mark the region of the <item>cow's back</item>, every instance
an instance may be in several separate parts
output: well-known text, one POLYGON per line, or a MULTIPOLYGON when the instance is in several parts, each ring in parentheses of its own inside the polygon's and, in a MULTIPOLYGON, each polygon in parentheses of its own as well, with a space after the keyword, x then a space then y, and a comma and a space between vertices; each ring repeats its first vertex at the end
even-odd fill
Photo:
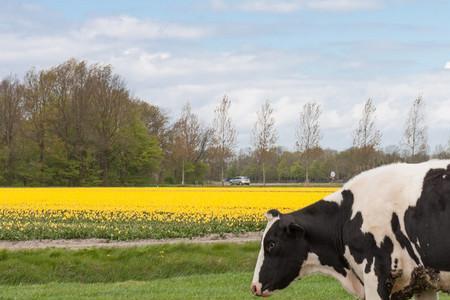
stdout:
POLYGON ((333 201, 339 201, 339 195, 342 190, 349 190, 353 195, 354 200, 352 208, 352 217, 361 212, 363 220, 361 231, 372 233, 378 245, 386 236, 398 240, 399 236, 393 231, 393 221, 398 222, 398 233, 407 236, 412 245, 411 254, 416 253, 421 264, 443 271, 450 271, 450 242, 450 168, 449 170, 450 160, 432 160, 427 162, 415 164, 398 163, 377 168, 360 174, 344 185, 341 191, 328 198, 333 201))

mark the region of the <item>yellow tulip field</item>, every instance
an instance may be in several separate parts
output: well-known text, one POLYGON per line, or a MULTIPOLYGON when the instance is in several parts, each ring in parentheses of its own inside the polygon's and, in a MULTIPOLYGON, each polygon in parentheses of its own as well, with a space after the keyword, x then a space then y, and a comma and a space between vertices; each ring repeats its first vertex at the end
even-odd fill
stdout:
POLYGON ((216 188, 212 187, 178 188, 4 188, 0 189, 0 239, 14 240, 72 238, 102 238, 123 240, 149 238, 193 237, 212 233, 243 232, 263 229, 265 222, 264 214, 268 209, 276 208, 283 212, 295 210, 308 205, 335 191, 336 188, 295 187, 291 188, 282 187, 216 188))

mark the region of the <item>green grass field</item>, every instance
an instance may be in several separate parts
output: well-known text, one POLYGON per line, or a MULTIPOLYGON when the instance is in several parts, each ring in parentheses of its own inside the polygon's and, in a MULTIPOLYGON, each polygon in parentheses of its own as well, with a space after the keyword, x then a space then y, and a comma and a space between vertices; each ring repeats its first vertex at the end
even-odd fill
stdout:
MULTIPOLYGON (((0 285, 0 299, 59 299, 63 300, 88 299, 163 299, 170 300, 181 299, 258 299, 249 293, 249 282, 253 274, 249 272, 237 272, 209 275, 197 275, 177 277, 147 281, 130 281, 111 283, 95 283, 91 284, 81 283, 54 283, 31 285, 0 285)), ((351 300, 355 298, 347 294, 335 280, 322 276, 311 276, 294 283, 288 288, 273 295, 270 299, 322 300, 351 300)), ((440 300, 450 300, 449 296, 442 295, 440 300)))
MULTIPOLYGON (((225 299, 257 299, 250 294, 249 286, 252 275, 249 271, 242 273, 229 273, 209 275, 196 275, 155 280, 146 282, 138 281, 130 281, 115 283, 82 284, 78 283, 53 283, 38 285, 0 286, 0 299, 109 299, 225 299)), ((347 295, 335 281, 321 276, 315 276, 296 283, 289 288, 273 295, 273 299, 324 300, 336 299, 345 300, 354 298, 347 295)))
POLYGON ((0 285, 41 284, 55 282, 106 283, 132 280, 137 281, 145 281, 183 276, 213 274, 233 272, 249 272, 253 270, 259 247, 257 242, 237 245, 231 244, 198 245, 192 244, 163 245, 132 248, 113 248, 74 250, 54 249, 19 251, 0 251, 0 285))
MULTIPOLYGON (((71 250, 53 249, 22 251, 0 251, 0 299, 212 299, 257 299, 250 295, 249 288, 256 257, 259 249, 258 243, 245 243, 247 244, 183 245, 162 245, 136 248, 71 250)), ((274 295, 272 299, 329 300, 344 300, 351 299, 335 280, 321 276, 313 276, 294 283, 290 287, 274 295)), ((442 297, 441 300, 450 300, 450 297, 442 297)))

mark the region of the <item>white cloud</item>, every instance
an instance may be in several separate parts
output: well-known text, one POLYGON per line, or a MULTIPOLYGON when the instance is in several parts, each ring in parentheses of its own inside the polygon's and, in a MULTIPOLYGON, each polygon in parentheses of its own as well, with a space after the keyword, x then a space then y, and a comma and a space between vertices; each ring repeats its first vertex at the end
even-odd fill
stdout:
MULTIPOLYGON (((0 75, 12 72, 21 73, 33 66, 40 68, 45 68, 73 57, 80 59, 86 59, 96 62, 108 63, 128 57, 126 64, 132 63, 128 68, 135 67, 137 71, 142 63, 145 67, 153 66, 155 74, 161 70, 165 73, 178 72, 174 66, 170 70, 164 65, 158 68, 158 62, 170 59, 168 51, 158 51, 144 52, 137 57, 136 53, 140 53, 143 46, 149 39, 166 40, 181 40, 202 38, 211 32, 206 29, 175 23, 161 23, 124 16, 99 18, 88 21, 76 27, 63 27, 57 31, 47 30, 32 32, 15 31, 8 28, 0 28, 0 75)), ((33 24, 32 19, 28 23, 33 24)))
MULTIPOLYGON (((280 78, 276 75, 283 72, 267 60, 257 57, 251 66, 234 71, 232 67, 223 74, 215 73, 213 69, 203 68, 202 57, 190 59, 191 72, 162 88, 160 85, 140 91, 139 95, 152 95, 155 102, 169 108, 176 115, 182 103, 189 100, 205 122, 211 122, 213 108, 216 102, 226 93, 232 101, 232 114, 239 131, 239 144, 244 147, 250 144, 251 131, 256 118, 256 111, 264 100, 269 99, 274 106, 281 145, 292 149, 295 143, 295 128, 301 106, 308 101, 318 101, 322 106, 324 111, 321 120, 321 126, 324 131, 324 146, 344 148, 351 144, 351 135, 357 123, 362 105, 369 97, 373 98, 377 107, 376 121, 383 134, 383 145, 397 144, 400 139, 408 109, 415 97, 419 94, 423 95, 427 104, 427 114, 434 117, 427 119, 431 134, 430 141, 434 145, 442 142, 450 137, 449 118, 450 87, 446 86, 450 76, 447 72, 401 77, 387 77, 381 80, 330 79, 280 78), (251 75, 256 74, 262 69, 263 76, 251 75), (190 84, 179 84, 184 81, 195 82, 190 84), (263 67, 273 70, 266 73, 263 67)), ((212 64, 223 59, 217 57, 217 60, 210 60, 212 64)), ((180 59, 173 56, 174 62, 180 59)), ((278 58, 275 62, 279 63, 282 58, 278 58)))
POLYGON ((304 1, 306 6, 311 9, 327 11, 347 11, 366 10, 370 10, 380 8, 382 5, 381 1, 377 0, 312 0, 308 1, 304 1))
POLYGON ((240 9, 246 11, 253 11, 272 12, 276 12, 285 13, 295 11, 301 7, 301 3, 296 1, 270 1, 253 0, 249 1, 244 1, 237 7, 240 9))
POLYGON ((100 38, 136 39, 192 39, 204 37, 209 34, 209 30, 197 27, 170 23, 164 23, 147 20, 143 20, 128 16, 113 16, 115 17, 98 18, 90 21, 83 25, 79 31, 80 35, 91 39, 100 38))
POLYGON ((363 10, 371 10, 379 8, 383 5, 382 0, 244 0, 237 3, 231 3, 224 0, 212 0, 211 4, 214 10, 238 10, 256 12, 265 12, 288 13, 304 9, 322 11, 334 11, 339 12, 363 10))
POLYGON ((444 68, 450 70, 450 61, 448 62, 447 62, 444 68))
MULTIPOLYGON (((434 144, 445 143, 449 136, 450 110, 450 72, 446 71, 397 77, 386 72, 383 79, 353 76, 346 76, 345 72, 326 78, 311 71, 311 68, 319 68, 320 52, 313 55, 297 51, 266 50, 262 49, 230 52, 213 50, 190 51, 186 49, 179 51, 162 46, 159 40, 156 46, 148 45, 147 39, 176 39, 177 45, 183 45, 183 39, 199 38, 206 35, 208 31, 175 23, 162 24, 130 17, 113 17, 93 20, 64 31, 44 34, 38 33, 25 35, 12 32, 0 32, 0 78, 16 71, 20 76, 32 66, 44 68, 60 63, 71 57, 86 59, 92 63, 111 63, 116 72, 122 75, 135 95, 156 104, 169 111, 172 117, 176 117, 185 101, 191 101, 194 110, 206 124, 211 121, 213 108, 218 100, 226 93, 232 101, 232 115, 239 132, 239 143, 242 148, 250 144, 251 131, 256 118, 256 111, 267 98, 273 103, 281 145, 292 149, 295 144, 295 128, 301 106, 308 101, 317 101, 322 105, 323 111, 321 122, 324 137, 323 146, 343 149, 351 144, 351 134, 355 127, 363 101, 372 96, 377 107, 377 122, 383 133, 383 145, 398 144, 407 111, 412 101, 418 94, 422 94, 427 104, 430 141, 434 144), (186 31, 181 29, 192 28, 186 31)), ((326 66, 349 62, 338 57, 338 62, 324 56, 326 66)), ((370 62, 366 62, 361 67, 370 68, 370 62)), ((450 61, 445 68, 450 69, 450 61)))

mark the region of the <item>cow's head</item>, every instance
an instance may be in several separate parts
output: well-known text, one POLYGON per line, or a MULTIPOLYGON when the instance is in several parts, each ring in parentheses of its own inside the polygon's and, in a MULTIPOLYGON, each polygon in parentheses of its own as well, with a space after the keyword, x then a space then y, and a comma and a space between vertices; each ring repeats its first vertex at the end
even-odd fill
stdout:
POLYGON ((269 210, 266 215, 268 222, 261 241, 261 247, 255 269, 251 289, 254 294, 260 296, 269 296, 273 291, 285 288, 294 280, 298 277, 303 263, 307 257, 308 253, 308 246, 305 237, 305 228, 296 222, 293 216, 288 214, 284 215, 276 210, 269 210))

